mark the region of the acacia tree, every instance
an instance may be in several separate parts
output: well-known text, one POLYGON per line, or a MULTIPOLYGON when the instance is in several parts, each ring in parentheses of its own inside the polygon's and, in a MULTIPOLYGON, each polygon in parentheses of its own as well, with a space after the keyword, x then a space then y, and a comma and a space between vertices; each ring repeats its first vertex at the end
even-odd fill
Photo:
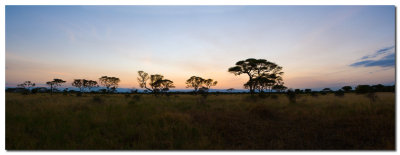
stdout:
POLYGON ((104 86, 105 87, 106 87, 107 92, 110 93, 112 89, 112 93, 113 92, 118 88, 118 84, 120 81, 120 79, 116 77, 113 77, 103 76, 99 78, 100 84, 104 86))
POLYGON ((138 71, 138 73, 139 77, 137 79, 140 87, 143 88, 147 89, 149 91, 153 91, 149 88, 147 88, 147 82, 150 78, 148 74, 149 73, 147 73, 143 71, 138 71))
POLYGON ((141 88, 145 88, 146 90, 150 91, 155 94, 159 92, 165 92, 169 91, 170 88, 175 88, 174 84, 173 86, 173 81, 166 79, 164 79, 164 76, 159 74, 151 75, 149 77, 148 73, 147 73, 143 71, 138 71, 139 77, 137 78, 139 85, 141 88), (150 80, 149 84, 150 88, 147 87, 147 81, 150 80))
POLYGON ((84 83, 88 80, 82 79, 74 79, 73 83, 72 81, 72 86, 79 88, 80 92, 82 92, 83 87, 84 89, 84 83))
POLYGON ((35 86, 35 83, 33 83, 30 81, 25 81, 24 83, 20 84, 17 85, 17 87, 26 89, 30 90, 31 88, 35 86))
POLYGON ((209 90, 212 86, 216 86, 218 82, 213 80, 214 79, 206 79, 208 80, 204 80, 204 84, 209 90))
POLYGON ((89 92, 90 92, 92 88, 97 87, 99 87, 97 81, 89 80, 84 80, 83 86, 85 87, 83 88, 87 88, 89 92))
POLYGON ((204 83, 205 80, 203 78, 195 76, 190 77, 187 81, 186 79, 186 84, 187 84, 186 88, 194 88, 194 92, 197 92, 199 87, 200 88, 201 88, 203 83, 204 83))
POLYGON ((248 75, 249 79, 244 85, 245 88, 250 90, 251 95, 252 94, 254 93, 256 89, 260 92, 261 92, 265 89, 271 90, 276 83, 280 80, 282 80, 281 75, 283 75, 282 68, 282 67, 272 62, 270 62, 264 59, 258 59, 250 58, 245 60, 239 61, 237 62, 234 67, 229 68, 228 71, 229 72, 233 73, 235 75, 239 75, 244 74, 248 75))
POLYGON ((342 89, 347 92, 353 89, 352 88, 351 86, 350 86, 343 86, 342 89))
POLYGON ((50 86, 51 96, 53 94, 53 90, 57 88, 59 86, 61 86, 61 84, 67 82, 61 79, 55 79, 57 78, 53 79, 53 81, 49 81, 45 83, 50 86))

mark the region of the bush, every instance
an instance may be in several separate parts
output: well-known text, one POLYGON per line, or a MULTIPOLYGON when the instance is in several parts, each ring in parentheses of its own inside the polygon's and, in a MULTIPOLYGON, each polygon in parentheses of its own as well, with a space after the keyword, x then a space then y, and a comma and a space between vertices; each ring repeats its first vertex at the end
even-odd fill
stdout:
POLYGON ((368 85, 358 85, 355 89, 356 93, 367 93, 372 92, 372 87, 368 85))
POLYGON ((334 96, 343 97, 344 95, 344 91, 340 89, 341 90, 339 90, 334 93, 336 95, 334 96))
POLYGON ((292 103, 296 103, 296 93, 294 91, 290 90, 288 90, 286 94, 291 104, 292 103))

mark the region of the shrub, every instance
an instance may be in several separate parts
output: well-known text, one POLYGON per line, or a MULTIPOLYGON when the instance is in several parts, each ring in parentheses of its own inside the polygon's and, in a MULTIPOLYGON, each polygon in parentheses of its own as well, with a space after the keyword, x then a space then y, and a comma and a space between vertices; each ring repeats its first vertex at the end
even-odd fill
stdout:
POLYGON ((356 93, 367 93, 372 92, 372 87, 368 85, 358 85, 355 89, 356 93))
POLYGON ((296 93, 294 91, 290 90, 288 90, 286 94, 291 104, 292 103, 296 103, 296 93))
POLYGON ((343 97, 344 95, 344 91, 340 89, 334 93, 336 95, 334 96, 343 97))

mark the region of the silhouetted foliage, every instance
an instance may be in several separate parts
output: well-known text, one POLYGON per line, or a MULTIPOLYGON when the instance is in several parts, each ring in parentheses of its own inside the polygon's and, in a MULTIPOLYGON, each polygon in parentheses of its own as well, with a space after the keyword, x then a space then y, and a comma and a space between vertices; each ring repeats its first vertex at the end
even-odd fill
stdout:
POLYGON ((92 88, 99 87, 98 83, 96 82, 98 81, 88 80, 84 80, 83 83, 84 88, 87 88, 89 92, 90 92, 92 88))
POLYGON ((53 79, 53 81, 49 81, 45 83, 50 86, 50 90, 51 94, 53 93, 54 89, 55 89, 59 86, 61 86, 61 84, 67 82, 61 79, 55 79, 57 78, 53 79))
POLYGON ((204 93, 205 89, 206 87, 207 89, 206 93, 207 92, 211 87, 216 85, 217 83, 217 81, 215 81, 212 79, 204 79, 201 77, 193 76, 186 80, 186 88, 194 88, 194 92, 197 93, 201 90, 199 89, 204 89, 202 90, 204 93))
POLYGON ((139 84, 141 88, 145 88, 155 94, 162 92, 166 93, 167 92, 168 92, 170 88, 175 88, 174 84, 173 86, 173 81, 172 81, 168 79, 164 79, 164 76, 159 74, 152 75, 148 76, 148 74, 142 71, 138 71, 139 76, 138 79, 139 84), (149 80, 150 78, 150 80, 149 84, 151 88, 148 88, 147 85, 147 80, 149 80))
POLYGON ((368 85, 358 85, 355 89, 356 93, 368 93, 373 91, 372 87, 368 85))
POLYGON ((201 88, 203 83, 204 83, 204 79, 200 77, 194 76, 190 77, 187 81, 186 79, 186 86, 187 84, 186 88, 194 88, 194 92, 197 92, 199 87, 200 88, 201 88))
POLYGON ((303 93, 303 91, 299 89, 295 89, 294 92, 298 94, 303 93))
POLYGON ((228 71, 236 75, 247 74, 249 78, 248 82, 245 83, 244 86, 247 89, 249 89, 251 94, 253 94, 257 88, 261 93, 264 89, 272 91, 271 90, 275 84, 283 85, 282 79, 281 75, 283 75, 283 72, 281 72, 282 68, 276 64, 268 61, 264 59, 258 59, 250 58, 245 60, 239 61, 237 62, 234 67, 229 68, 228 71))
POLYGON ((148 74, 149 73, 147 73, 143 71, 138 71, 138 73, 139 77, 137 78, 140 88, 144 88, 147 89, 145 93, 147 93, 147 90, 153 92, 153 90, 149 88, 147 88, 147 82, 150 78, 148 74))
POLYGON ((20 84, 17 85, 17 88, 19 88, 28 89, 22 93, 27 94, 30 92, 31 88, 35 86, 35 83, 33 83, 30 81, 25 81, 24 83, 20 84))
POLYGON ((288 98, 291 104, 292 103, 296 103, 296 94, 293 90, 289 89, 286 93, 286 95, 288 98))
POLYGON ((342 89, 343 90, 346 92, 348 92, 352 90, 352 87, 350 86, 343 86, 342 89))
POLYGON ((340 89, 334 93, 336 95, 334 96, 343 97, 344 95, 344 91, 341 89, 340 89))
POLYGON ((74 79, 73 83, 72 81, 72 86, 79 88, 80 92, 82 92, 82 90, 84 87, 84 81, 87 81, 84 79, 74 79))
POLYGON ((305 89, 304 92, 307 93, 311 93, 312 90, 310 89, 305 89))
POLYGON ((329 93, 327 92, 331 92, 333 91, 329 88, 326 88, 322 89, 322 92, 329 93))
POLYGON ((118 84, 120 81, 120 79, 116 77, 113 77, 103 76, 99 78, 100 84, 106 87, 107 91, 107 93, 114 92, 116 91, 116 88, 118 88, 118 84))

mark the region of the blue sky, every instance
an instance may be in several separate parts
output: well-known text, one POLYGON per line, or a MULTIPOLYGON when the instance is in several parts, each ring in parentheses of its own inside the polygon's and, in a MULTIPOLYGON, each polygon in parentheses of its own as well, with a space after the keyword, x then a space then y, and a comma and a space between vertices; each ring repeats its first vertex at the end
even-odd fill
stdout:
POLYGON ((249 58, 262 58, 276 63, 283 67, 285 84, 290 88, 311 88, 340 87, 344 85, 373 84, 393 84, 395 80, 395 47, 395 6, 390 6, 6 6, 6 86, 13 86, 27 80, 42 84, 54 78, 61 78, 70 83, 75 78, 83 78, 96 80, 103 75, 120 77, 122 87, 129 88, 138 87, 136 80, 138 70, 143 70, 151 74, 161 74, 173 81, 178 88, 184 88, 186 79, 193 75, 216 79, 219 83, 216 88, 242 88, 248 77, 243 76, 235 76, 227 71, 235 62, 249 58))

